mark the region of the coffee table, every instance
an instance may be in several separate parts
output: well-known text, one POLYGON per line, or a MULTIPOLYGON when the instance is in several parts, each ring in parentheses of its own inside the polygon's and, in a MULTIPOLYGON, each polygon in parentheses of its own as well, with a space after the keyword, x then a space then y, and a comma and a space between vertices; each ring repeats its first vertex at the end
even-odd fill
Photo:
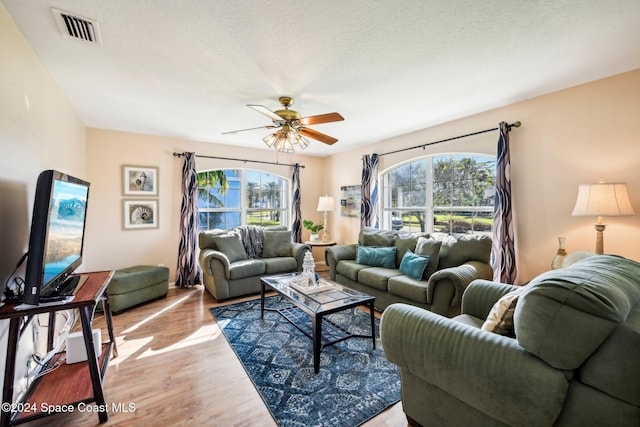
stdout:
POLYGON ((374 350, 376 346, 374 306, 375 297, 363 293, 346 287, 335 282, 323 279, 323 284, 332 286, 314 292, 310 290, 301 291, 291 286, 292 280, 299 278, 299 272, 280 275, 268 276, 261 278, 261 318, 263 318, 265 310, 278 312, 293 325, 308 337, 312 339, 313 344, 314 372, 318 374, 320 366, 320 353, 323 348, 351 338, 371 338, 374 350), (352 334, 325 318, 327 315, 355 307, 360 305, 368 305, 371 319, 371 335, 352 334), (266 287, 271 288, 292 304, 277 309, 265 307, 265 295, 266 287))

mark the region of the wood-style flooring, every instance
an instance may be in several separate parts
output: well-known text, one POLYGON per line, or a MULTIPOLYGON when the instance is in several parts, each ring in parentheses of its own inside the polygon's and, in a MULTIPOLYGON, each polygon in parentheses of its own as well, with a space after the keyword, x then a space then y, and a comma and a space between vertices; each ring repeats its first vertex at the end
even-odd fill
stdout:
MULTIPOLYGON (((97 413, 75 411, 68 414, 58 414, 25 424, 25 426, 167 426, 171 425, 190 426, 265 426, 272 427, 276 426, 267 408, 207 308, 221 305, 201 286, 188 289, 169 288, 168 298, 151 302, 125 311, 113 317, 119 356, 111 360, 104 382, 105 396, 109 406, 109 421, 100 425, 97 413)), ((367 427, 406 427, 407 422, 399 402, 363 425, 367 427)), ((102 337, 107 338, 104 316, 97 312, 93 328, 102 327, 102 337)), ((226 303, 241 301, 237 299, 226 303)))

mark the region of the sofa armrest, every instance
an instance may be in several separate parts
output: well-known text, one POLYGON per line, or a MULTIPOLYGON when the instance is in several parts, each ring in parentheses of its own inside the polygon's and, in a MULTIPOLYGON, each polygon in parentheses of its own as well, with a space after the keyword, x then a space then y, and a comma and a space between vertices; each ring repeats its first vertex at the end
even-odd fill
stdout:
POLYGON ((292 257, 296 258, 297 264, 297 271, 302 271, 302 266, 305 254, 307 251, 311 251, 311 245, 300 243, 295 242, 291 244, 291 251, 292 257))
POLYGON ((224 275, 228 281, 230 278, 230 262, 228 257, 222 252, 211 249, 205 249, 201 251, 199 257, 200 264, 204 274, 207 274, 211 276, 215 276, 215 270, 220 267, 215 267, 216 261, 220 263, 224 269, 224 275))
POLYGON ((465 290, 471 282, 477 279, 491 279, 493 276, 493 271, 490 265, 487 263, 476 261, 468 261, 463 264, 455 267, 446 268, 435 272, 428 278, 427 293, 427 302, 433 305, 435 289, 440 281, 448 281, 454 286, 454 294, 449 306, 454 307, 459 305, 463 294, 465 290))
POLYGON ((356 244, 349 244, 347 245, 341 245, 329 247, 325 248, 325 262, 329 268, 330 274, 330 279, 335 281, 336 275, 336 266, 339 260, 355 260, 356 256, 356 244))
MULTIPOLYGON (((508 425, 553 425, 562 408, 569 385, 570 372, 552 368, 519 346, 515 339, 488 332, 433 313, 418 307, 397 303, 391 305, 383 312, 381 322, 381 342, 387 359, 401 368, 403 381, 403 394, 419 393, 425 390, 405 389, 404 377, 414 377, 410 384, 424 382, 434 386, 470 406, 508 425)), ((424 399, 431 398, 425 394, 424 399)))
POLYGON ((481 279, 476 279, 467 287, 462 296, 462 306, 461 310, 463 314, 468 314, 480 319, 486 320, 488 314, 491 309, 498 300, 507 293, 519 288, 520 287, 512 285, 481 279))

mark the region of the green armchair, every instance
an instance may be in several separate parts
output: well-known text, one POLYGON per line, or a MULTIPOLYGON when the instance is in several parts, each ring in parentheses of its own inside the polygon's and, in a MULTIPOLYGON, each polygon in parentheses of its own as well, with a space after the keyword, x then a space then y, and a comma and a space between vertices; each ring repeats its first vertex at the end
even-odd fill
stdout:
POLYGON ((601 255, 585 259, 569 267, 544 273, 522 288, 476 279, 464 292, 462 304, 462 314, 450 319, 410 305, 393 304, 383 313, 381 321, 381 341, 387 358, 401 368, 403 409, 411 425, 468 426, 623 426, 640 425, 640 263, 612 255, 601 255), (508 323, 508 313, 512 313, 513 330, 505 335, 489 332, 493 326, 488 317, 508 323), (511 303, 510 310, 497 310, 507 298, 511 303))

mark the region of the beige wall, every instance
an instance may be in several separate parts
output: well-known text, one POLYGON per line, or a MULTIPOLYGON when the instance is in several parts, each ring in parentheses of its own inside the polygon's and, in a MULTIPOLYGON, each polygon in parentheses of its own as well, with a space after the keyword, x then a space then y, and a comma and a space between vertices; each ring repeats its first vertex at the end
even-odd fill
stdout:
MULTIPOLYGON (((609 182, 626 182, 635 212, 640 212, 640 134, 635 126, 640 114, 640 69, 627 73, 554 93, 367 146, 329 158, 330 194, 339 195, 339 186, 359 184, 361 171, 346 166, 367 153, 382 153, 495 127, 501 121, 522 121, 522 127, 513 130, 510 135, 511 146, 513 203, 515 218, 519 282, 527 281, 548 269, 557 248, 557 236, 567 236, 567 251, 594 250, 595 242, 594 218, 571 216, 579 183, 597 183, 600 176, 609 182)), ((434 153, 459 152, 496 153, 497 132, 491 133, 382 157, 379 166, 380 171, 412 158, 434 153)), ((640 248, 636 243, 640 238, 640 216, 606 218, 605 252, 640 260, 640 248)), ((337 211, 330 220, 332 234, 341 242, 354 242, 359 228, 359 219, 340 217, 337 211)))
MULTIPOLYGON (((4 7, 0 3, 0 153, 0 251, 0 270, 1 290, 22 255, 27 251, 35 186, 38 175, 44 169, 57 169, 82 178, 85 173, 85 128, 70 105, 17 28, 4 7)), ((15 393, 23 392, 26 385, 25 373, 26 359, 35 351, 33 327, 27 327, 20 343, 16 367, 15 393)), ((4 374, 8 321, 4 320, 0 322, 0 379, 4 374)), ((24 278, 24 264, 16 276, 24 278)), ((41 331, 40 336, 46 343, 46 334, 41 331)), ((46 325, 46 317, 41 323, 46 325)))
MULTIPOLYGON (((323 215, 315 211, 319 196, 326 191, 322 171, 325 159, 297 154, 280 155, 271 151, 258 151, 244 148, 121 132, 95 129, 87 129, 87 177, 92 184, 87 228, 86 251, 88 255, 84 266, 89 270, 124 267, 139 264, 157 265, 162 263, 171 269, 171 278, 175 277, 179 239, 179 227, 181 200, 181 170, 184 159, 172 156, 174 152, 192 151, 200 155, 254 160, 289 164, 298 163, 306 167, 301 170, 302 194, 302 217, 320 221, 323 215), (159 229, 123 230, 122 196, 122 164, 159 167, 159 229)), ((292 167, 202 158, 196 158, 198 170, 221 168, 245 168, 258 169, 291 179, 292 167)), ((303 239, 308 239, 308 232, 303 230, 303 239)), ((127 195, 126 199, 136 199, 127 195)))

